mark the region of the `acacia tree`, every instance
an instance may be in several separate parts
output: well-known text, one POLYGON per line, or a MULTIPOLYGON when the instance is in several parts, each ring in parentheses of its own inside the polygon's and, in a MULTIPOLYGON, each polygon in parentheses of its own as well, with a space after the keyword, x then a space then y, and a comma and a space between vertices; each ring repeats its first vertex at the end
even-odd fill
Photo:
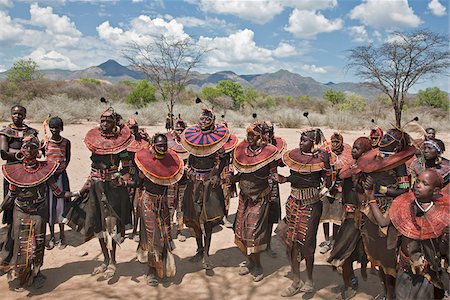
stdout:
POLYGON ((402 111, 408 91, 419 79, 430 78, 442 74, 446 75, 447 69, 450 65, 450 51, 448 50, 449 40, 447 36, 442 35, 426 30, 418 30, 411 33, 394 32, 389 40, 378 47, 371 44, 366 46, 360 46, 349 50, 347 67, 355 70, 355 74, 367 80, 366 84, 380 90, 390 98, 395 114, 396 126, 400 127, 402 111))
POLYGON ((20 59, 14 63, 10 70, 8 70, 7 75, 7 80, 16 83, 29 81, 39 79, 43 77, 43 74, 39 70, 39 66, 34 60, 30 59, 20 59))
POLYGON ((202 57, 208 50, 202 48, 195 44, 191 37, 181 38, 175 38, 161 35, 147 44, 143 44, 136 42, 131 43, 123 53, 124 57, 129 61, 131 66, 140 71, 145 75, 147 80, 154 84, 161 97, 166 104, 170 118, 170 126, 173 127, 173 108, 178 99, 179 94, 185 87, 189 78, 189 74, 194 67, 200 63, 202 57))

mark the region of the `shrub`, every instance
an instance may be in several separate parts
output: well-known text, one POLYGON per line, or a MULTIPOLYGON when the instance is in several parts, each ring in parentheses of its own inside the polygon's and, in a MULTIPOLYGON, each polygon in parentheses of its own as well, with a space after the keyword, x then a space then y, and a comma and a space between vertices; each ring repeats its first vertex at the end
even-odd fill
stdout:
POLYGON ((127 103, 139 108, 145 107, 148 103, 155 102, 156 100, 155 91, 155 87, 145 80, 141 80, 137 85, 133 91, 129 94, 126 101, 127 103))
POLYGON ((323 93, 323 98, 329 101, 334 105, 336 105, 345 101, 346 99, 345 93, 341 91, 336 91, 332 89, 329 89, 323 93))
POLYGON ((361 112, 365 110, 367 103, 364 98, 358 95, 351 95, 351 96, 344 100, 344 102, 337 104, 337 108, 342 111, 359 112, 361 112))
POLYGON ((86 85, 101 85, 101 81, 97 79, 93 78, 80 78, 79 80, 81 84, 86 85))
POLYGON ((213 87, 207 86, 206 86, 201 90, 200 95, 200 97, 205 100, 210 101, 211 101, 225 94, 220 91, 220 90, 213 87))
POLYGON ((217 83, 216 87, 219 91, 233 99, 234 105, 235 108, 240 109, 244 101, 243 97, 244 93, 244 90, 242 86, 238 83, 236 83, 230 80, 222 80, 217 83))
POLYGON ((13 82, 20 82, 29 81, 42 78, 44 74, 40 73, 38 64, 32 59, 20 59, 14 63, 10 70, 8 70, 7 75, 7 80, 13 82))
POLYGON ((436 108, 441 108, 447 110, 448 110, 449 106, 449 102, 448 95, 437 87, 430 87, 423 90, 419 90, 417 97, 417 103, 422 106, 430 106, 436 108))

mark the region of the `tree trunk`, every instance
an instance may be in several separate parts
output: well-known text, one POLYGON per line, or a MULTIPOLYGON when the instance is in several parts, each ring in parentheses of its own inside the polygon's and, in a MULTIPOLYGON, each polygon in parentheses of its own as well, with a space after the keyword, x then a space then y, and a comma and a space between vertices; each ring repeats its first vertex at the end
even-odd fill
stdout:
POLYGON ((174 102, 172 98, 170 101, 170 112, 169 110, 170 116, 170 129, 172 130, 174 127, 174 116, 173 112, 174 102))
POLYGON ((396 126, 399 128, 401 128, 401 122, 402 108, 396 105, 395 107, 394 105, 395 116, 396 126))

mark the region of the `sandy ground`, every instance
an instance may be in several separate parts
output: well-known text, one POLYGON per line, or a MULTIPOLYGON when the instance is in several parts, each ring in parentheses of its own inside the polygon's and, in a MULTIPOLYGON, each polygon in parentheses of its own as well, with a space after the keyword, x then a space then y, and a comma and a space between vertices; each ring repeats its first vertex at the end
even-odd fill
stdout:
MULTIPOLYGON (((101 263, 102 257, 98 241, 94 239, 84 243, 81 235, 70 230, 66 234, 69 245, 65 250, 54 249, 46 252, 42 273, 48 277, 44 287, 38 290, 31 288, 25 292, 19 293, 9 290, 6 276, 0 277, 0 288, 2 299, 22 299, 26 297, 37 299, 68 299, 72 298, 87 299, 136 299, 140 298, 159 299, 280 299, 280 291, 291 284, 290 270, 283 246, 275 236, 272 245, 278 257, 273 259, 264 253, 262 257, 265 279, 258 283, 253 283, 251 276, 238 276, 238 266, 245 258, 234 244, 234 235, 232 230, 224 227, 217 227, 212 239, 211 258, 214 268, 211 272, 205 273, 200 264, 191 263, 187 259, 195 253, 196 245, 194 237, 182 243, 175 239, 176 248, 174 252, 177 269, 176 277, 163 281, 156 289, 145 285, 144 275, 146 266, 136 261, 135 254, 137 243, 127 238, 117 252, 118 267, 116 275, 110 281, 104 281, 97 276, 90 276, 91 271, 101 263), (80 257, 86 251, 87 255, 80 257)), ((90 153, 83 144, 83 136, 95 124, 67 125, 62 135, 72 140, 72 159, 67 169, 73 190, 78 190, 88 176, 90 168, 89 157, 90 153)), ((315 294, 298 294, 292 299, 334 299, 336 295, 331 291, 332 287, 342 284, 341 276, 325 262, 329 254, 321 255, 317 249, 314 272, 315 284, 315 294)), ((369 273, 367 281, 363 281, 360 275, 359 268, 355 263, 356 273, 359 279, 359 291, 355 299, 371 299, 382 290, 377 275, 369 273)), ((297 129, 277 129, 276 134, 286 138, 289 148, 297 147, 299 134, 297 129)), ((345 142, 351 144, 359 136, 368 134, 367 129, 365 132, 347 131, 342 132, 345 142)), ((289 183, 281 186, 281 197, 283 206, 289 194, 290 188, 289 183)), ((231 200, 230 216, 233 220, 237 207, 237 197, 231 200)), ((231 129, 241 140, 246 132, 242 129, 231 129)), ((149 134, 165 130, 161 127, 147 127, 149 134)), ((450 134, 437 134, 449 146, 450 134)), ((324 240, 322 227, 319 226, 318 243, 324 240)), ((326 128, 324 132, 328 139, 334 131, 326 128)), ((306 277, 304 262, 302 262, 302 278, 306 277)), ((42 124, 31 124, 32 127, 42 130, 42 124)), ((288 168, 281 168, 281 174, 288 174, 288 168)))

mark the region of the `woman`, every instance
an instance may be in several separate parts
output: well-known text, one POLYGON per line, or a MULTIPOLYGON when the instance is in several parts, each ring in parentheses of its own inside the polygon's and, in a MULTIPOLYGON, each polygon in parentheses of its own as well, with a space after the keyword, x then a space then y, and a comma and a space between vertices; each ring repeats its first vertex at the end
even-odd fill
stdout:
MULTIPOLYGON (((147 133, 145 129, 140 128, 135 117, 131 117, 128 122, 129 128, 134 138, 134 139, 127 148, 131 163, 129 168, 129 172, 132 182, 138 182, 138 170, 134 160, 135 154, 142 149, 148 149, 150 146, 150 138, 147 133)), ((133 209, 132 213, 133 219, 133 231, 129 237, 135 241, 138 241, 139 237, 137 231, 139 223, 140 215, 138 204, 141 192, 136 186, 130 186, 128 189, 131 205, 132 203, 133 209)))
MULTIPOLYGON (((395 294, 395 299, 441 299, 445 296, 443 272, 441 268, 441 259, 448 254, 448 232, 450 225, 450 199, 448 195, 439 193, 443 186, 442 177, 432 169, 427 169, 418 176, 414 184, 413 191, 398 196, 393 202, 389 211, 383 214, 374 201, 370 200, 370 207, 377 222, 386 226, 391 223, 398 232, 397 248, 399 264, 396 281, 395 294), (444 240, 446 234, 447 246, 441 251, 441 245, 445 245, 444 240)), ((369 199, 374 199, 374 185, 371 189, 367 189, 366 194, 369 199)))
POLYGON ((144 149, 136 153, 135 160, 136 164, 139 169, 142 182, 143 193, 139 201, 141 216, 141 225, 139 243, 137 251, 137 255, 139 262, 148 262, 148 271, 146 276, 147 284, 151 286, 158 286, 158 281, 157 277, 164 278, 164 269, 168 277, 175 277, 175 266, 173 257, 171 253, 175 247, 171 235, 171 217, 169 211, 169 206, 167 196, 167 191, 168 187, 178 182, 183 177, 184 165, 182 160, 173 150, 168 150, 167 137, 163 134, 156 134, 152 139, 152 148, 148 149, 144 149))
POLYGON ((354 273, 353 266, 354 261, 361 263, 361 271, 364 279, 367 277, 366 268, 367 260, 362 243, 359 229, 360 223, 360 206, 357 197, 356 188, 359 188, 359 193, 363 192, 360 187, 357 174, 358 160, 362 155, 372 149, 371 140, 366 137, 360 137, 354 141, 351 154, 354 160, 352 164, 343 166, 338 175, 342 188, 342 204, 344 212, 342 223, 337 233, 334 237, 335 244, 327 261, 337 268, 342 268, 342 275, 344 286, 338 299, 349 299, 356 295, 358 284, 358 280, 354 273))
POLYGON ((330 153, 320 148, 324 140, 322 131, 319 128, 305 129, 301 134, 299 148, 293 149, 286 152, 283 156, 283 161, 285 165, 289 167, 291 175, 288 178, 278 174, 275 178, 280 183, 291 182, 291 194, 288 199, 286 205, 286 216, 279 225, 276 231, 282 238, 285 244, 293 275, 293 281, 291 285, 282 291, 281 296, 286 297, 290 297, 300 292, 311 293, 314 289, 313 276, 314 256, 316 245, 316 237, 322 211, 322 206, 320 190, 323 181, 326 187, 331 187, 331 182, 332 168, 330 160, 330 153), (300 261, 306 259, 307 277, 306 283, 300 280, 300 261))
MULTIPOLYGON (((37 137, 39 132, 25 124, 24 123, 27 111, 25 107, 18 105, 16 105, 11 108, 11 115, 12 123, 0 130, 0 148, 1 158, 7 162, 5 163, 12 163, 18 161, 16 154, 20 151, 24 137, 29 135, 37 137)), ((2 220, 3 224, 12 224, 12 211, 6 210, 5 209, 2 220)), ((9 184, 5 178, 3 184, 4 198, 8 192, 9 184)))
POLYGON ((10 188, 1 209, 10 209, 13 213, 13 223, 1 229, 2 233, 0 240, 1 249, 0 256, 0 264, 2 272, 8 272, 12 279, 18 279, 17 291, 21 290, 25 286, 34 284, 37 289, 43 286, 46 277, 41 274, 45 247, 45 241, 46 225, 48 217, 48 193, 51 192, 60 198, 69 198, 74 195, 79 196, 87 190, 86 186, 80 191, 75 193, 65 192, 58 188, 54 179, 53 174, 57 171, 59 163, 55 161, 37 161, 40 145, 39 140, 33 136, 28 136, 23 139, 23 143, 18 155, 22 163, 2 165, 2 170, 4 177, 10 184, 10 188), (47 186, 51 187, 50 191, 47 186))
POLYGON ((442 156, 443 151, 440 145, 434 140, 430 139, 431 140, 425 140, 422 146, 420 155, 414 159, 410 166, 411 170, 410 171, 412 178, 413 182, 424 170, 428 169, 432 169, 442 176, 444 183, 442 188, 446 188, 450 179, 450 161, 442 156))
POLYGON ((261 124, 256 123, 247 128, 247 139, 239 143, 234 152, 233 159, 233 164, 239 173, 238 173, 233 181, 238 181, 240 189, 239 198, 239 202, 235 224, 235 242, 239 249, 247 256, 247 260, 241 267, 239 271, 239 275, 245 275, 251 273, 255 282, 261 281, 264 276, 259 254, 267 248, 272 229, 269 223, 269 204, 271 193, 269 182, 269 177, 271 173, 271 163, 274 163, 280 156, 278 149, 266 140, 263 140, 263 129, 261 124))
POLYGON ((129 127, 120 122, 119 117, 111 107, 101 115, 100 126, 89 130, 84 139, 85 145, 91 152, 91 166, 89 198, 86 207, 85 231, 88 237, 94 235, 98 237, 104 259, 102 264, 93 270, 92 275, 103 274, 104 279, 109 279, 113 277, 116 271, 116 244, 123 242, 123 234, 126 227, 131 227, 131 205, 127 188, 129 176, 130 159, 127 149, 133 139, 129 127))
MULTIPOLYGON (((176 212, 176 221, 177 235, 178 241, 183 242, 187 239, 186 235, 183 231, 184 227, 183 218, 183 199, 187 184, 187 178, 185 174, 177 183, 169 187, 168 188, 169 207, 171 214, 171 221, 173 218, 173 216, 176 212)), ((186 129, 187 125, 181 117, 180 114, 172 131, 165 134, 167 138, 168 142, 168 147, 172 150, 178 154, 183 161, 185 165, 186 165, 189 154, 187 150, 181 145, 181 136, 182 132, 186 129)))
POLYGON ((386 226, 389 224, 379 224, 370 210, 368 201, 374 201, 383 213, 387 213, 394 198, 408 191, 410 187, 409 179, 406 168, 405 162, 413 156, 416 150, 414 147, 410 146, 410 139, 409 135, 400 129, 395 128, 387 131, 379 143, 379 148, 371 150, 363 155, 358 162, 358 167, 362 172, 361 176, 365 177, 363 184, 364 190, 371 189, 375 185, 375 195, 373 199, 369 199, 360 194, 361 203, 362 219, 361 231, 364 248, 368 258, 372 265, 379 267, 379 276, 382 282, 385 296, 388 299, 394 299, 395 295, 396 258, 395 247, 395 233, 392 226, 386 226))
POLYGON ((332 249, 335 242, 334 238, 336 237, 340 226, 343 213, 342 200, 342 189, 341 182, 338 175, 341 169, 348 166, 353 162, 350 145, 344 143, 343 136, 339 133, 335 132, 330 138, 331 144, 331 150, 336 156, 335 170, 333 173, 332 179, 334 183, 330 191, 323 202, 323 209, 321 219, 325 237, 325 241, 320 244, 320 253, 324 254, 325 253, 332 249), (330 238, 330 223, 333 223, 332 227, 333 239, 330 238))
POLYGON ((188 181, 183 200, 183 216, 185 225, 194 230, 197 244, 197 253, 191 259, 192 263, 202 260, 202 265, 205 270, 211 270, 212 266, 209 260, 209 252, 213 227, 221 222, 225 212, 223 191, 220 185, 220 175, 223 170, 224 166, 221 162, 220 157, 221 150, 229 138, 230 134, 229 129, 223 124, 215 124, 215 114, 210 109, 203 109, 200 119, 198 124, 186 128, 181 135, 181 144, 189 153, 187 172, 188 181))

